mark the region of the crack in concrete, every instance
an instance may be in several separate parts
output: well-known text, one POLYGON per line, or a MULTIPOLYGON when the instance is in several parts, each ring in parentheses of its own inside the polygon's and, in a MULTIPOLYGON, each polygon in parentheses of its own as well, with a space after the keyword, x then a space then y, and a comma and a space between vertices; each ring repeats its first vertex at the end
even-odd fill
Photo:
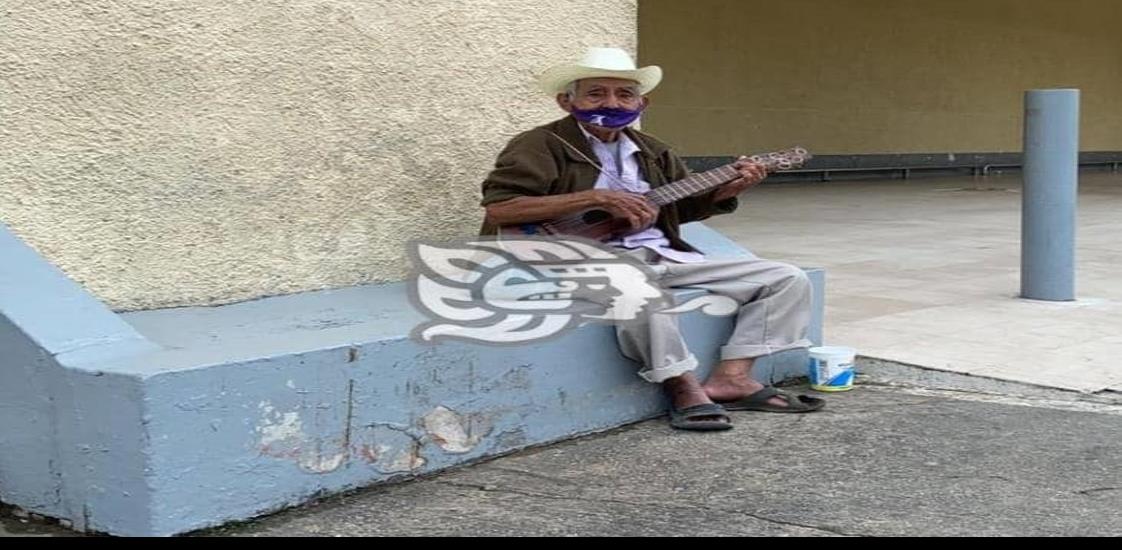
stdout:
POLYGON ((1122 490, 1122 488, 1116 487, 1104 487, 1102 488, 1097 488, 1080 491, 1074 493, 1083 496, 1092 496, 1096 494, 1110 492, 1114 492, 1122 490))
POLYGON ((344 446, 349 456, 352 439, 352 434, 354 414, 354 404, 355 382, 352 378, 348 383, 347 393, 345 431, 344 434, 344 446))
POLYGON ((574 482, 557 477, 511 468, 492 466, 487 469, 501 472, 512 473, 536 479, 544 480, 563 485, 573 486, 577 486, 578 484, 574 482))
POLYGON ((996 480, 1011 483, 1016 483, 1013 479, 997 475, 988 475, 984 476, 950 476, 945 479, 952 480, 974 480, 985 479, 996 480))
POLYGON ((950 399, 960 401, 990 403, 1013 406, 1040 408, 1073 412, 1085 412, 1116 415, 1122 415, 1122 404, 1099 401, 1088 395, 1065 392, 1061 390, 1052 390, 1057 394, 1053 397, 1034 395, 1022 395, 1014 393, 997 393, 989 391, 927 386, 902 383, 893 383, 865 380, 862 385, 869 388, 898 391, 908 395, 933 398, 929 402, 937 402, 942 399, 950 399))
POLYGON ((441 480, 435 482, 441 484, 459 488, 470 489, 491 493, 505 493, 547 500, 553 500, 647 507, 660 506, 667 508, 689 509, 740 515, 775 525, 800 528, 843 537, 865 537, 870 535, 847 533, 835 528, 805 524, 776 519, 740 510, 732 510, 699 505, 668 505, 664 503, 639 503, 624 500, 554 495, 494 486, 441 480))

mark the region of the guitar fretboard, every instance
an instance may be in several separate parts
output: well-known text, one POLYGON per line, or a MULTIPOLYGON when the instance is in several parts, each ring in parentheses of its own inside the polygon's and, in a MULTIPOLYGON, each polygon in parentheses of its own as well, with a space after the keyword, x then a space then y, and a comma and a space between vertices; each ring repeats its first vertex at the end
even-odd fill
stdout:
POLYGON ((657 206, 665 206, 686 198, 701 194, 736 180, 741 176, 733 165, 727 165, 716 169, 701 173, 694 174, 678 182, 655 189, 646 196, 657 206))
MULTIPOLYGON (((739 179, 741 175, 733 163, 706 172, 693 174, 684 179, 656 189, 646 195, 651 202, 660 207, 665 206, 686 198, 702 194, 711 190, 739 179)), ((762 165, 770 172, 789 170, 801 166, 812 157, 804 148, 795 148, 786 151, 750 157, 751 161, 762 165)))

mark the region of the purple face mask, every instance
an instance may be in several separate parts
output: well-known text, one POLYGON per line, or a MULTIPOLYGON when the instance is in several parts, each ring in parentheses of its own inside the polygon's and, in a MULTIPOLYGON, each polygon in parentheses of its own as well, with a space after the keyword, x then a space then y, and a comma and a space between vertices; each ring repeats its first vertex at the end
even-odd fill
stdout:
POLYGON ((633 110, 614 108, 600 108, 602 109, 584 110, 573 110, 572 114, 577 120, 597 126, 609 129, 621 129, 630 125, 637 121, 642 114, 643 109, 633 110))

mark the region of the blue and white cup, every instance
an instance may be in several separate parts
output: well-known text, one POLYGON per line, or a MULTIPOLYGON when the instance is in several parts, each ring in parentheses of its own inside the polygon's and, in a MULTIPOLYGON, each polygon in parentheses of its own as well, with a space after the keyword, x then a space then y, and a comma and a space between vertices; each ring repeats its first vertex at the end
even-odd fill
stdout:
POLYGON ((856 378, 856 365, 857 351, 851 348, 841 347, 819 347, 810 349, 809 374, 812 390, 823 392, 844 392, 853 390, 856 378))

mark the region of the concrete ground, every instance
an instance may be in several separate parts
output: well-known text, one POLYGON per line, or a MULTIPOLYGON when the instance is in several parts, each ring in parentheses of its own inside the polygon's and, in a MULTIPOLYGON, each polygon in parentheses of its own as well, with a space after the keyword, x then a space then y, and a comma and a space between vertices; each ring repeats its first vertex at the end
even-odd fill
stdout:
POLYGON ((1082 177, 1079 241, 1079 302, 1067 304, 1020 301, 1021 176, 762 186, 749 194, 740 213, 711 220, 710 225, 764 257, 789 260, 800 265, 828 268, 826 339, 833 344, 855 347, 865 356, 980 376, 1085 392, 1122 391, 1122 214, 1122 174, 1092 173, 1082 177))
MULTIPOLYGON (((251 523, 203 533, 221 536, 553 536, 847 536, 1122 536, 1122 406, 1071 400, 1072 394, 1018 399, 965 391, 949 392, 882 385, 867 378, 856 392, 831 397, 828 411, 806 416, 736 413, 734 432, 707 435, 675 432, 660 420, 504 458, 428 479, 338 497, 251 523)), ((63 531, 8 517, 0 521, 0 535, 67 534, 63 531)))
POLYGON ((660 421, 507 458, 426 481, 371 491, 213 534, 244 536, 344 535, 657 536, 1027 536, 1122 535, 1122 427, 1116 406, 1111 414, 1069 411, 980 400, 966 400, 888 389, 866 389, 832 399, 830 411, 802 417, 737 414, 737 430, 721 435, 676 434, 660 421))
MULTIPOLYGON (((858 347, 864 355, 896 361, 865 360, 867 375, 854 393, 831 396, 827 412, 805 416, 735 414, 736 430, 715 436, 674 432, 661 420, 508 457, 429 479, 359 492, 246 524, 202 534, 230 536, 482 535, 961 536, 1121 536, 1122 524, 1122 395, 1122 369, 1114 358, 1122 349, 1122 284, 1110 272, 1122 262, 1121 222, 1111 210, 1122 208, 1122 176, 1091 175, 1084 178, 1080 277, 1082 302, 1065 306, 1018 301, 1019 180, 1012 178, 767 186, 755 191, 739 215, 713 221, 714 225, 761 254, 830 269, 828 340, 858 347)), ((0 536, 67 535, 67 531, 8 513, 0 513, 0 536)))

